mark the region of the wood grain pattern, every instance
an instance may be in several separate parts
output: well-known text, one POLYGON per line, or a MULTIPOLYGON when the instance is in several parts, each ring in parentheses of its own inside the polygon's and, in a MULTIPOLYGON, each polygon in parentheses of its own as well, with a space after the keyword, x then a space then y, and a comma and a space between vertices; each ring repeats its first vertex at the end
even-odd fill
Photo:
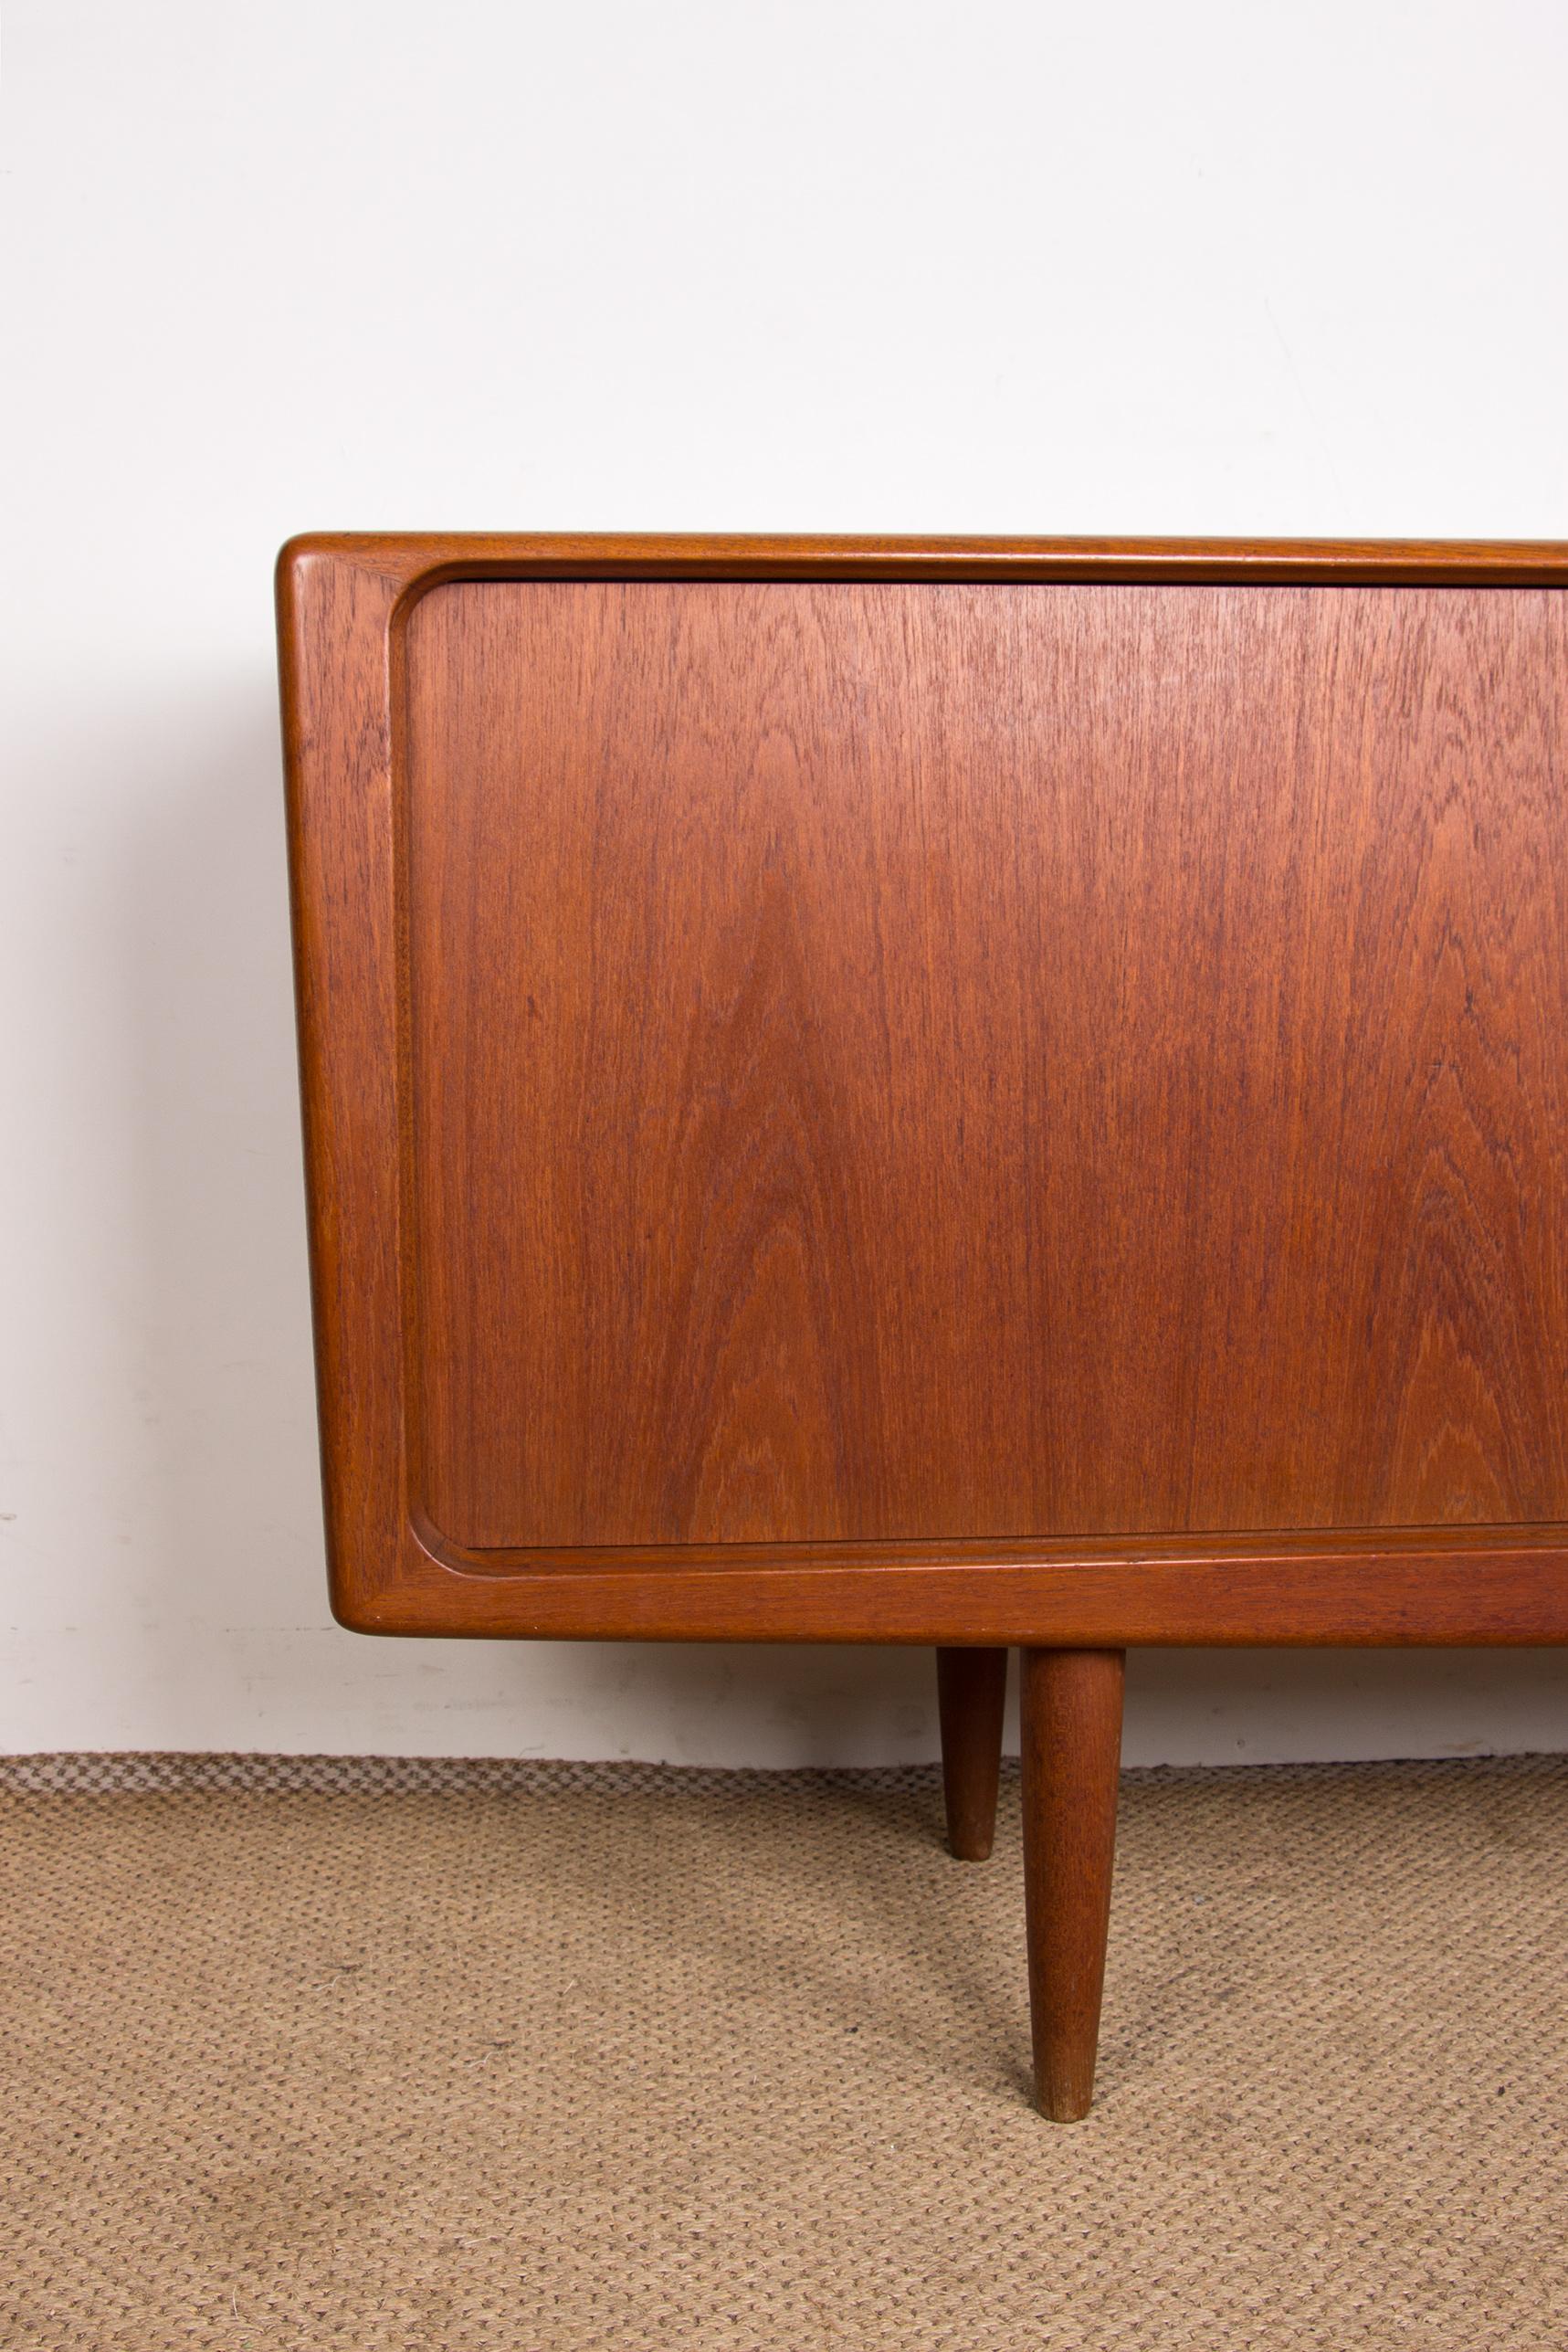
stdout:
POLYGON ((1561 593, 1160 585, 454 584, 422 599, 408 629, 407 772, 423 1504, 433 1525, 463 1547, 858 1541, 1552 1521, 1568 1511, 1568 854, 1562 833, 1568 608, 1561 593))
POLYGON ((296 541, 279 563, 279 617, 316 1321, 333 1606, 346 1622, 381 1630, 952 1641, 1558 1640, 1568 1638, 1563 1486, 1562 600, 1568 554, 1555 546, 448 538, 392 535, 296 541), (527 691, 515 635, 479 597, 534 612, 527 691), (465 1277, 458 1233, 465 1217, 492 1272, 465 1277), (530 1120, 541 1104, 562 1121, 552 1165, 530 1120), (441 681, 469 660, 466 705, 441 681))

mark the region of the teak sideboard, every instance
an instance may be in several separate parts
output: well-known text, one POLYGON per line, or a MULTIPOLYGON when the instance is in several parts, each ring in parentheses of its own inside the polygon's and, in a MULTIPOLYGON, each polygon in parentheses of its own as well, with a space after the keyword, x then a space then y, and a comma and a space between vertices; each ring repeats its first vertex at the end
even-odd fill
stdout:
POLYGON ((1024 1838, 1037 2082, 1047 2115, 1081 2115, 1090 2098, 1110 1885, 1124 1651, 1131 1644, 1546 1643, 1568 1640, 1568 546, 322 534, 291 541, 279 560, 280 643, 316 1333, 332 1606, 348 1626, 380 1633, 896 1642, 935 1645, 951 1844, 982 1857, 992 1840, 1007 1646, 1022 1648, 1024 1838))

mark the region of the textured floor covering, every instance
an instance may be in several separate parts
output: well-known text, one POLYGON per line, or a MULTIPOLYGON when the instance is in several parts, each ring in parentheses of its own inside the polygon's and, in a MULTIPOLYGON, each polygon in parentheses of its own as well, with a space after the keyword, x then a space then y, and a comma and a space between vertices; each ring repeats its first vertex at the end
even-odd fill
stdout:
POLYGON ((0 1783, 6 2102, 0 2143, 0 2342, 11 2352, 354 2347, 354 2352, 693 2352, 958 2347, 966 2352, 1320 2347, 1562 2352, 1568 2328, 1568 1761, 1131 1775, 1126 1780, 1099 2105, 1087 2125, 1049 2127, 1026 2104, 1026 2022, 1015 1787, 992 1864, 956 1865, 941 1851, 931 1773, 725 1775, 639 1767, 288 1766, 284 1788, 252 1762, 140 1766, 141 1793, 101 1793, 96 1767, 12 1766, 0 1783))

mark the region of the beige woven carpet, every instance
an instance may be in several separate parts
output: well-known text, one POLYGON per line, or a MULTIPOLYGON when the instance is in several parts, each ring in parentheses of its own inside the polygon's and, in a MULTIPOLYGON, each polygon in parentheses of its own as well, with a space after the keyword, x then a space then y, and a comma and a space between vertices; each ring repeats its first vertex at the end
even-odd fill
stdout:
POLYGON ((941 1851, 931 1773, 722 1775, 638 1767, 390 1766, 148 1759, 140 1793, 104 1793, 102 1766, 44 1760, 1 1772, 6 2091, 0 2144, 0 2341, 8 2352, 203 2347, 413 2352, 963 2347, 963 2352, 1319 2347, 1561 2352, 1568 2341, 1568 1761, 1131 1775, 1126 1782, 1099 2107, 1087 2125, 1053 2128, 1030 2112, 1016 1788, 991 1865, 957 1865, 941 1851))

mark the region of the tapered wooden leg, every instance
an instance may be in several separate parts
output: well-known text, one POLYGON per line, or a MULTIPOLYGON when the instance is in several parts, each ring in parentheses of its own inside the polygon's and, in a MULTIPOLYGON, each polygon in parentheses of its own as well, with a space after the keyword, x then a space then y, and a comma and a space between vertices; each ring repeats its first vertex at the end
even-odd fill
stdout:
POLYGON ((940 1648, 937 1651, 938 1696, 948 1842, 954 1857, 983 1861, 990 1855, 994 1843, 1007 1669, 1006 1649, 940 1648))
POLYGON ((1091 2104, 1103 1981, 1114 1849, 1123 1699, 1124 1651, 1026 1648, 1022 1652, 1022 1791, 1026 1918, 1037 2104, 1047 2116, 1062 2123, 1082 2118, 1091 2104))

